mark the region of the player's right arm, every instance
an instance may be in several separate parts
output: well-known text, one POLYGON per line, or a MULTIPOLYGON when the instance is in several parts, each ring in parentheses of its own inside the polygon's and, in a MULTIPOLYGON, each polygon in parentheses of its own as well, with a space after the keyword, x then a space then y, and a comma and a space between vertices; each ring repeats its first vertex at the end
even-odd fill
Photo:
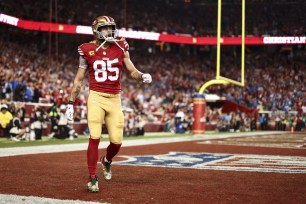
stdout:
POLYGON ((76 99, 80 93, 81 89, 82 88, 86 72, 88 66, 86 61, 82 55, 82 52, 79 51, 80 55, 81 55, 79 59, 79 68, 75 77, 72 90, 70 95, 68 99, 69 100, 66 111, 65 115, 69 121, 73 121, 74 110, 73 105, 76 99))
POLYGON ((85 76, 86 73, 86 69, 80 67, 78 70, 74 80, 73 87, 71 93, 69 97, 69 103, 74 103, 75 100, 78 96, 80 92, 83 85, 83 83, 85 76))
POLYGON ((66 109, 66 113, 65 114, 68 120, 69 121, 73 121, 74 115, 74 110, 73 105, 75 100, 78 96, 80 92, 83 85, 84 77, 85 79, 85 74, 86 70, 82 68, 79 68, 75 77, 73 86, 72 91, 69 97, 69 101, 66 109))
POLYGON ((85 76, 86 71, 88 67, 88 66, 87 62, 85 58, 86 58, 84 54, 85 52, 83 51, 86 45, 87 44, 84 44, 78 47, 79 59, 79 68, 75 77, 73 85, 72 91, 68 99, 69 100, 69 104, 73 104, 75 100, 78 96, 81 90, 85 76))

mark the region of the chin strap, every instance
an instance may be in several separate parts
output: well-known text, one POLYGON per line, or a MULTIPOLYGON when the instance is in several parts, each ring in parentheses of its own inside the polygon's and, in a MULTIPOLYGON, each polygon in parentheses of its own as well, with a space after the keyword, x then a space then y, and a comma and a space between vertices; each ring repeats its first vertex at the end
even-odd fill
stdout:
POLYGON ((105 38, 104 42, 96 49, 96 53, 106 42, 115 43, 124 53, 124 49, 116 42, 121 40, 115 39, 112 37, 107 37, 109 38, 105 38))

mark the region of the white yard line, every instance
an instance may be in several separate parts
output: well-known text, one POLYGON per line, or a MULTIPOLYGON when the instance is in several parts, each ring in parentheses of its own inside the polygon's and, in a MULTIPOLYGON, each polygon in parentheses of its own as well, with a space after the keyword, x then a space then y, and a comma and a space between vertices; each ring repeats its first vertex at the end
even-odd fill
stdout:
MULTIPOLYGON (((201 135, 197 136, 186 136, 159 138, 153 138, 147 137, 139 139, 131 140, 124 140, 122 147, 148 145, 164 143, 169 143, 189 141, 207 140, 214 139, 229 138, 233 137, 250 136, 260 135, 281 134, 287 132, 242 132, 240 133, 210 134, 201 135)), ((54 153, 65 152, 76 151, 87 150, 88 143, 79 143, 77 144, 71 144, 49 145, 35 146, 23 147, 1 148, 0 151, 0 157, 13 156, 33 154, 54 153)), ((99 146, 104 148, 108 145, 108 141, 103 141, 99 146)))
POLYGON ((45 204, 102 204, 99 202, 95 202, 76 200, 65 200, 46 198, 42 197, 30 196, 9 195, 4 194, 0 194, 0 204, 42 204, 42 203, 45 204))

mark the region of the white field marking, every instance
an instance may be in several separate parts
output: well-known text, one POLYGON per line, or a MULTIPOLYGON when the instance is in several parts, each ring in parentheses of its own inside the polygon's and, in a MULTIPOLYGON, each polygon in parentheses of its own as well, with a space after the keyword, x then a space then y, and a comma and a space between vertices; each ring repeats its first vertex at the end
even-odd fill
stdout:
MULTIPOLYGON (((154 138, 146 137, 141 139, 129 140, 123 141, 122 147, 135 146, 147 145, 167 143, 204 140, 217 139, 230 138, 246 136, 245 137, 260 135, 281 134, 285 134, 287 132, 279 131, 277 132, 243 132, 239 133, 211 134, 188 136, 171 137, 163 138, 154 138)), ((87 141, 83 143, 73 144, 47 145, 38 146, 20 147, 4 148, 0 148, 0 157, 12 156, 34 154, 52 153, 67 152, 76 151, 87 150, 88 145, 87 141)), ((105 148, 110 142, 104 141, 99 144, 100 148, 105 148)))
MULTIPOLYGON (((0 194, 0 204, 20 204, 18 203, 27 204, 70 204, 103 204, 99 202, 95 202, 76 200, 65 200, 46 198, 42 197, 30 196, 23 196, 8 194, 10 195, 0 194)), ((105 204, 107 203, 102 203, 105 204)))
POLYGON ((281 135, 277 134, 279 135, 262 135, 264 136, 257 135, 249 137, 238 138, 233 140, 229 139, 221 140, 213 140, 199 141, 198 144, 209 144, 224 145, 245 146, 261 147, 276 148, 280 148, 301 149, 306 149, 306 140, 305 140, 303 135, 298 135, 300 134, 294 135, 281 135))
POLYGON ((133 156, 119 155, 127 160, 114 162, 114 164, 121 165, 145 166, 154 167, 179 168, 188 168, 193 169, 212 170, 238 171, 261 172, 288 173, 306 173, 306 157, 294 156, 265 155, 243 154, 234 154, 212 153, 204 153, 184 152, 183 153, 190 157, 185 158, 181 155, 177 158, 172 156, 183 152, 168 152, 168 154, 154 155, 147 155, 143 156, 137 155, 133 156), (208 161, 204 161, 201 163, 197 163, 200 159, 193 160, 196 161, 194 164, 192 158, 189 158, 194 155, 198 155, 200 154, 208 154, 209 157, 218 156, 227 156, 229 157, 208 161), (190 166, 183 166, 186 162, 190 163, 190 166), (174 160, 178 163, 173 164, 169 161, 174 160), (156 163, 156 159, 160 160, 160 163, 156 163), (140 157, 139 164, 137 162, 140 157), (146 157, 149 160, 145 160, 146 157))

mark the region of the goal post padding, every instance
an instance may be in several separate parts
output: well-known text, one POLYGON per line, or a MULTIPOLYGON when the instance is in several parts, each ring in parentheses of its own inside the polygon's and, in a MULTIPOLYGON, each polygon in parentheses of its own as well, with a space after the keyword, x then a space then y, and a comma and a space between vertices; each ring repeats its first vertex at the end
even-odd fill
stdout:
POLYGON ((192 134, 195 135, 200 134, 204 134, 205 132, 205 113, 206 103, 205 98, 203 94, 196 93, 193 97, 193 118, 194 118, 192 126, 192 134))

